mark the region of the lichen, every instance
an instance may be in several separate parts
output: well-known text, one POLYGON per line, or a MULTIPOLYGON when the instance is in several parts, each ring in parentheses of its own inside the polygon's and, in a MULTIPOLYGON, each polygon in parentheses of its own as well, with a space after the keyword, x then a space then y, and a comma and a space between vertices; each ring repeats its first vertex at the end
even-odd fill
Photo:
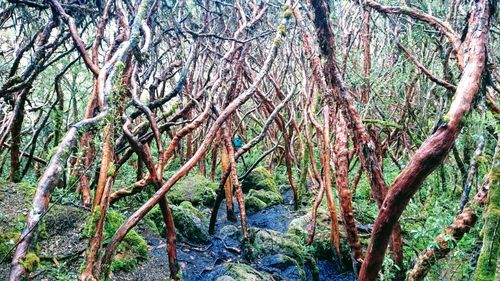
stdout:
POLYGON ((498 141, 493 162, 493 166, 491 172, 491 185, 489 191, 488 207, 484 215, 484 219, 485 223, 482 230, 483 238, 483 244, 480 255, 478 259, 477 267, 475 275, 475 280, 482 281, 498 280, 498 272, 496 268, 497 263, 500 252, 500 236, 498 233, 500 218, 500 143, 498 141))
POLYGON ((277 31, 278 30, 279 35, 284 36, 286 36, 286 28, 285 24, 281 23, 278 27, 277 31))

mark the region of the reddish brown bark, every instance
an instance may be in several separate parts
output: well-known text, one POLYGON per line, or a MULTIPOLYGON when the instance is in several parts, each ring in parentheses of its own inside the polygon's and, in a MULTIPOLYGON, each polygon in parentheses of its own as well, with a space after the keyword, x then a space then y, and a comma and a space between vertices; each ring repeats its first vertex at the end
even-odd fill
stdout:
POLYGON ((24 108, 26 101, 27 95, 30 89, 25 89, 20 92, 17 96, 13 112, 14 114, 10 129, 11 141, 11 147, 10 149, 11 155, 9 180, 13 182, 18 182, 21 180, 20 161, 21 152, 20 151, 22 126, 24 117, 24 108))
MULTIPOLYGON (((211 144, 216 134, 227 119, 236 109, 248 100, 255 91, 259 84, 267 74, 276 56, 280 44, 273 44, 271 49, 261 70, 251 85, 242 93, 238 96, 221 112, 208 131, 203 142, 200 145, 198 149, 193 155, 193 157, 186 162, 146 203, 127 219, 123 225, 119 228, 109 243, 102 261, 104 267, 109 268, 113 255, 119 243, 125 236, 131 228, 137 224, 153 207, 170 189, 175 183, 192 169, 207 150, 211 144)), ((285 34, 277 32, 275 40, 282 40, 285 34)))
MULTIPOLYGON (((322 0, 310 0, 314 13, 313 21, 316 29, 316 34, 318 38, 321 54, 325 61, 322 69, 326 84, 331 91, 333 100, 339 104, 345 111, 345 117, 353 133, 353 140, 362 166, 368 178, 373 196, 380 208, 387 191, 387 187, 382 175, 381 163, 378 161, 379 157, 376 153, 375 149, 375 145, 368 134, 354 103, 350 93, 341 75, 335 59, 334 48, 334 36, 328 20, 328 9, 326 3, 322 0)), ((403 267, 403 254, 401 232, 399 224, 395 224, 393 238, 391 242, 391 247, 393 251, 393 259, 402 271, 403 267)))
POLYGON ((456 90, 455 98, 451 105, 447 115, 449 121, 437 128, 435 132, 428 138, 416 152, 404 170, 399 174, 388 193, 374 225, 371 239, 365 260, 360 271, 359 280, 375 280, 381 267, 383 259, 392 229, 411 198, 428 175, 439 166, 452 147, 460 131, 460 124, 465 113, 469 111, 473 98, 477 94, 486 59, 487 34, 489 26, 489 1, 482 0, 473 4, 473 8, 469 21, 469 31, 466 37, 466 64, 456 90))
POLYGON ((334 252, 337 258, 340 259, 340 234, 338 221, 332 186, 331 181, 331 167, 330 163, 331 159, 330 136, 330 110, 328 104, 323 107, 324 125, 322 132, 323 150, 324 148, 323 155, 324 153, 322 167, 323 165, 323 178, 327 201, 327 205, 329 210, 330 216, 330 235, 331 241, 334 247, 334 252))
POLYGON ((349 189, 348 160, 348 142, 347 125, 344 119, 343 114, 339 112, 335 124, 335 144, 334 149, 336 157, 334 161, 335 167, 335 178, 338 191, 341 210, 342 219, 346 232, 346 238, 350 248, 353 267, 356 276, 362 263, 363 256, 354 217, 354 212, 352 206, 352 197, 349 189))
POLYGON ((231 171, 230 174, 230 179, 235 191, 236 198, 238 203, 240 214, 241 225, 242 227, 243 239, 246 239, 248 235, 246 219, 246 215, 244 199, 243 191, 239 182, 236 167, 237 167, 236 163, 234 150, 231 138, 228 132, 227 128, 223 129, 223 134, 222 139, 223 137, 225 143, 225 147, 228 153, 228 158, 230 165, 229 167, 231 171))

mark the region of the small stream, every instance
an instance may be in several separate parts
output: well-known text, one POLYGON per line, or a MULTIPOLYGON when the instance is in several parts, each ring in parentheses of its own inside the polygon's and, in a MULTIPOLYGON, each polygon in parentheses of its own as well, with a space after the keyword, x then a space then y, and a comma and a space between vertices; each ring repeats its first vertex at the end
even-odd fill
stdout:
MULTIPOLYGON (((225 204, 221 204, 218 215, 216 232, 209 244, 196 246, 178 241, 177 250, 179 265, 182 271, 183 279, 189 281, 214 280, 219 276, 224 264, 231 262, 245 262, 240 256, 240 242, 219 232, 224 226, 233 225, 240 227, 239 223, 233 223, 227 220, 225 204)), ((149 259, 134 272, 125 274, 117 273, 113 279, 118 280, 168 280, 168 267, 165 246, 165 240, 147 229, 140 231, 151 247, 149 259)), ((291 190, 283 194, 286 204, 277 205, 247 216, 248 227, 255 227, 277 231, 283 233, 287 232, 289 222, 297 216, 293 210, 291 190)), ((355 280, 351 273, 339 273, 335 264, 329 260, 318 260, 317 265, 320 271, 319 280, 343 280, 348 281, 355 280)), ((308 267, 304 268, 308 280, 313 280, 311 271, 308 267)), ((291 281, 301 279, 292 277, 287 272, 280 272, 291 281)), ((258 264, 249 264, 254 268, 261 271, 267 270, 258 264)), ((238 205, 234 202, 236 215, 239 219, 238 205)))

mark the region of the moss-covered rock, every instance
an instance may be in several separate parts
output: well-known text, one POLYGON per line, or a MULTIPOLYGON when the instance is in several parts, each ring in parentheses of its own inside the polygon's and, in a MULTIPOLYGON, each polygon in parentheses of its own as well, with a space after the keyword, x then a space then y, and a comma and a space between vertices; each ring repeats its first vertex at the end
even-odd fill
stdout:
POLYGON ((238 281, 271 281, 275 279, 269 274, 264 272, 260 272, 254 269, 248 265, 241 263, 230 263, 225 265, 222 271, 222 275, 217 278, 216 281, 233 281, 231 280, 238 281))
POLYGON ((275 254, 277 255, 268 256, 262 259, 259 263, 259 268, 263 268, 267 271, 275 275, 282 276, 284 280, 306 280, 306 275, 304 270, 302 266, 294 259, 282 254, 275 254))
POLYGON ((283 203, 283 199, 279 193, 271 191, 264 190, 260 190, 250 189, 249 193, 245 199, 245 205, 247 213, 253 213, 257 212, 261 210, 277 204, 283 203))
POLYGON ((203 213, 196 209, 190 202, 184 201, 178 206, 172 206, 172 212, 177 232, 181 236, 189 241, 196 243, 205 243, 209 241, 208 226, 208 221, 203 213))
MULTIPOLYGON (((115 256, 111 266, 111 271, 119 271, 121 270, 130 271, 136 268, 138 264, 148 258, 148 250, 146 241, 134 230, 131 230, 119 245, 115 256)), ((103 235, 104 233, 104 241, 108 241, 125 220, 124 216, 116 211, 108 210, 104 226, 103 235)), ((89 218, 82 231, 83 237, 89 238, 93 235, 96 221, 98 220, 99 214, 99 208, 96 208, 90 218, 89 218)))
POLYGON ((243 191, 247 192, 251 189, 271 191, 277 193, 279 193, 277 189, 277 185, 273 176, 265 167, 259 166, 252 171, 242 182, 242 187, 243 191))
MULTIPOLYGON (((311 245, 307 246, 312 255, 318 258, 326 259, 331 258, 333 254, 330 241, 330 231, 329 227, 330 223, 330 219, 327 211, 322 208, 318 208, 318 211, 316 219, 316 227, 315 238, 311 245)), ((294 219, 289 223, 288 233, 297 237, 299 240, 304 241, 306 240, 308 233, 308 228, 311 221, 311 212, 294 219)))
POLYGON ((218 187, 217 183, 215 183, 204 177, 200 175, 195 175, 186 177, 180 181, 168 192, 167 196, 170 202, 174 204, 179 204, 184 201, 189 201, 195 206, 199 205, 210 206, 214 203, 216 195, 216 191, 218 187))
MULTIPOLYGON (((262 262, 272 256, 279 255, 284 265, 299 265, 298 269, 308 265, 314 276, 318 276, 319 271, 314 258, 307 250, 304 246, 297 241, 294 236, 266 229, 250 228, 249 233, 248 240, 245 242, 243 250, 243 257, 252 262, 262 262)), ((302 271, 298 271, 298 275, 305 279, 305 273, 302 271)))
MULTIPOLYGON (((205 214, 197 209, 189 201, 185 201, 178 205, 170 205, 175 225, 177 236, 179 240, 185 240, 196 243, 205 243, 209 241, 208 226, 208 221, 205 214)), ((160 209, 156 206, 150 213, 147 218, 152 220, 156 226, 158 233, 162 236, 166 234, 166 229, 160 209)))
MULTIPOLYGON (((333 256, 332 246, 330 238, 330 219, 328 211, 325 208, 319 207, 316 218, 316 229, 314 239, 311 245, 305 246, 308 252, 318 259, 331 259, 333 256)), ((298 241, 304 242, 308 235, 308 230, 311 219, 311 212, 308 213, 292 220, 288 227, 288 234, 294 237, 298 241)), ((343 262, 350 262, 350 255, 347 243, 340 243, 340 249, 342 257, 341 256, 343 262)), ((340 232, 341 239, 345 238, 345 232, 340 232)))

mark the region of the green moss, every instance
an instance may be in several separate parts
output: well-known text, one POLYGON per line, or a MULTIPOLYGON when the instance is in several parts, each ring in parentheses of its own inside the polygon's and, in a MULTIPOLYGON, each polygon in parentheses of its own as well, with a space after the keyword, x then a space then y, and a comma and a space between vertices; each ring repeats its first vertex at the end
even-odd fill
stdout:
POLYGON ((19 263, 29 272, 33 272, 39 264, 40 263, 40 259, 35 253, 29 252, 25 257, 25 258, 20 260, 19 263))
POLYGON ((113 162, 112 161, 109 165, 107 173, 108 177, 110 177, 114 176, 114 175, 116 171, 115 166, 113 162))
POLYGON ((443 115, 442 120, 442 121, 447 124, 449 122, 450 122, 451 119, 450 118, 447 114, 443 115))
POLYGON ((273 175, 265 168, 263 166, 259 166, 252 171, 242 182, 242 187, 245 192, 249 191, 251 189, 271 191, 277 193, 278 191, 273 175))
POLYGON ((176 228, 179 234, 186 239, 195 243, 205 243, 209 241, 208 226, 208 222, 202 213, 193 207, 191 203, 186 201, 179 206, 171 206, 173 216, 176 228))
POLYGON ((237 281, 256 280, 272 280, 271 276, 267 273, 260 272, 254 269, 248 265, 241 263, 230 263, 225 265, 223 270, 224 274, 216 279, 216 281, 222 281, 233 280, 237 281))
POLYGON ((500 236, 498 233, 500 221, 500 140, 497 144, 492 170, 491 185, 489 191, 488 207, 484 216, 485 223, 482 230, 483 236, 483 243, 480 254, 475 275, 475 280, 482 281, 498 280, 498 273, 496 269, 499 253, 500 255, 500 236))
POLYGON ((246 210, 250 213, 254 213, 264 209, 273 205, 283 203, 283 200, 280 194, 275 192, 264 190, 259 190, 251 189, 248 195, 245 199, 245 204, 246 210))
POLYGON ((245 210, 249 213, 255 213, 266 208, 267 206, 267 204, 258 198, 256 197, 252 197, 248 196, 250 197, 245 198, 245 210))
MULTIPOLYGON (((208 226, 208 221, 204 213, 195 208, 190 202, 186 201, 177 206, 175 205, 170 205, 170 207, 174 221, 178 238, 190 241, 196 243, 205 243, 209 241, 208 226)), ((155 224, 159 234, 163 236, 167 232, 161 211, 157 206, 148 214, 147 218, 152 220, 155 224)))
POLYGON ((35 194, 36 190, 36 188, 29 183, 24 181, 23 181, 18 184, 19 191, 20 190, 24 193, 27 198, 26 200, 28 201, 32 199, 35 194))
MULTIPOLYGON (((111 265, 111 270, 114 271, 123 270, 130 271, 136 268, 139 262, 140 262, 148 258, 148 249, 146 241, 134 230, 130 230, 118 247, 116 255, 111 265)), ((116 211, 108 210, 104 226, 103 235, 104 233, 104 241, 108 241, 116 231, 125 221, 125 217, 116 211)), ((82 234, 85 238, 89 238, 94 234, 96 222, 98 221, 99 217, 100 208, 96 207, 82 230, 82 234)))
POLYGON ((174 204, 179 204, 184 201, 188 201, 195 205, 201 205, 210 206, 214 203, 216 195, 217 184, 204 177, 200 175, 196 175, 192 176, 186 177, 179 182, 168 192, 167 196, 170 202, 174 204))
POLYGON ((15 244, 17 240, 20 236, 20 232, 11 230, 9 231, 4 231, 0 232, 0 259, 1 259, 6 256, 15 244))

